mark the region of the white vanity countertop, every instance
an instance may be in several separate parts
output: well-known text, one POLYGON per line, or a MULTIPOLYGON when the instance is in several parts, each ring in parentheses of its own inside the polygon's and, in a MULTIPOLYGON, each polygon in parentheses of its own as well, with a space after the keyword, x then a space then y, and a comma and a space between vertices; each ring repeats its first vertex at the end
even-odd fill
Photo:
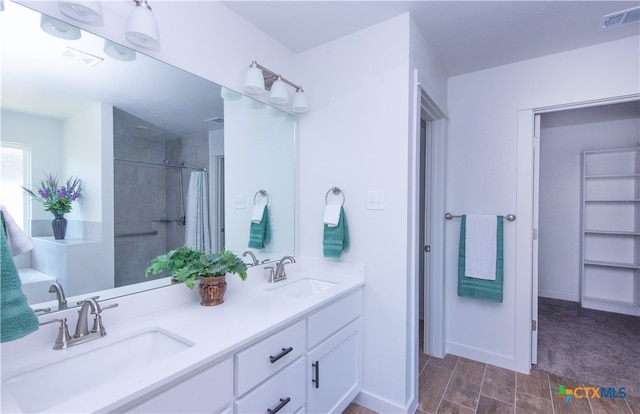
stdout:
MULTIPOLYGON (((243 283, 237 276, 227 276, 228 285, 224 304, 212 307, 200 306, 197 288, 192 291, 181 285, 172 286, 157 290, 102 302, 105 308, 111 303, 119 303, 118 308, 103 310, 104 325, 108 333, 106 337, 72 347, 66 350, 51 350, 57 331, 57 324, 43 325, 32 340, 28 336, 16 341, 15 345, 2 348, 2 380, 21 372, 28 366, 35 367, 46 361, 53 361, 96 349, 147 330, 160 328, 195 344, 145 368, 139 372, 129 373, 45 411, 53 413, 90 412, 106 412, 116 410, 123 405, 193 370, 227 356, 279 328, 330 302, 355 290, 364 284, 364 267, 360 265, 344 264, 317 259, 299 260, 297 264, 286 264, 288 279, 272 285, 266 283, 265 272, 260 268, 250 269, 248 281, 243 283), (338 283, 336 286, 305 298, 295 298, 267 291, 306 277, 338 283)), ((2 412, 20 412, 19 408, 13 406, 10 395, 2 394, 2 412)), ((76 310, 69 310, 67 314, 71 335, 77 318, 76 310)), ((33 384, 34 398, 37 398, 37 390, 40 385, 33 384)), ((60 380, 64 381, 68 373, 60 372, 60 380)), ((48 317, 61 317, 59 312, 48 317)), ((48 320, 46 315, 39 320, 48 320)), ((95 372, 97 378, 101 372, 95 372)))

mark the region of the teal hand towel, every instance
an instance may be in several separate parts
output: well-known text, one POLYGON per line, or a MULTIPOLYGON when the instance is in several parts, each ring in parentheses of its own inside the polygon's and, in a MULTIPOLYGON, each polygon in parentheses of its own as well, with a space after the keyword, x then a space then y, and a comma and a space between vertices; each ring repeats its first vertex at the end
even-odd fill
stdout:
POLYGON ((22 293, 20 278, 11 253, 5 231, 4 217, 0 215, 1 219, 0 239, 1 244, 0 267, 0 342, 6 342, 21 338, 37 330, 39 326, 37 317, 32 309, 28 305, 26 296, 22 293))
POLYGON ((265 206, 263 210, 262 218, 259 223, 251 222, 250 230, 250 234, 248 246, 249 248, 263 249, 270 240, 270 230, 269 219, 268 206, 265 206))
POLYGON ((458 268, 458 296, 500 303, 503 302, 503 216, 497 216, 497 220, 496 243, 497 247, 496 258, 496 276, 495 280, 482 279, 465 276, 465 261, 466 215, 462 215, 461 222, 458 268))
POLYGON ((324 257, 340 258, 342 252, 348 248, 350 243, 347 221, 344 210, 341 206, 340 211, 339 222, 335 227, 331 227, 324 223, 323 246, 323 251, 324 257))

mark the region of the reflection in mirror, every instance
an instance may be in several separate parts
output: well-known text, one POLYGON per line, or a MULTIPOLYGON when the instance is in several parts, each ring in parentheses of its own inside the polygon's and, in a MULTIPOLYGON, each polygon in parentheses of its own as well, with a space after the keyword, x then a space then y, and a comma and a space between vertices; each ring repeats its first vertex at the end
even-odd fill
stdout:
POLYGON ((48 291, 53 282, 63 286, 70 307, 90 296, 113 297, 170 284, 170 278, 145 279, 144 268, 149 259, 184 244, 189 224, 189 201, 207 196, 209 203, 208 215, 211 250, 226 248, 240 254, 250 249, 261 261, 294 253, 294 178, 293 116, 193 75, 136 52, 133 60, 114 59, 109 42, 82 30, 80 40, 61 40, 40 30, 41 14, 9 1, 1 16, 2 55, 2 154, 19 152, 22 160, 10 167, 20 177, 12 185, 38 183, 44 170, 62 177, 77 176, 83 180, 83 193, 69 214, 66 240, 53 240, 50 221, 52 217, 39 203, 31 202, 20 191, 10 194, 3 189, 3 204, 10 204, 10 212, 32 237, 35 247, 31 252, 13 258, 21 274, 23 289, 34 309, 58 310, 55 289, 48 291), (260 189, 268 190, 271 238, 262 250, 248 248, 254 194, 260 189), (189 186, 193 174, 206 172, 205 190, 193 194, 189 186))

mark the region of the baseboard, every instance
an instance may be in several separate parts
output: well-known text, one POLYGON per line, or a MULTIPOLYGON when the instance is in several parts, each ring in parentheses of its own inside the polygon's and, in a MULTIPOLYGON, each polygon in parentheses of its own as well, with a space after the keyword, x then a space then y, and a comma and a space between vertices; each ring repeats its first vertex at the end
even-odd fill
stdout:
POLYGON ((538 295, 540 297, 554 299, 569 301, 574 302, 579 302, 580 300, 579 295, 575 294, 568 294, 563 292, 551 291, 539 290, 538 295))
POLYGON ((354 400, 354 402, 362 406, 379 413, 392 414, 414 414, 410 407, 401 407, 391 402, 373 394, 361 390, 354 400))
MULTIPOLYGON (((516 361, 514 357, 490 352, 475 348, 469 347, 458 343, 450 342, 446 342, 446 353, 493 365, 518 372, 516 361)), ((530 372, 523 372, 527 374, 530 372)))

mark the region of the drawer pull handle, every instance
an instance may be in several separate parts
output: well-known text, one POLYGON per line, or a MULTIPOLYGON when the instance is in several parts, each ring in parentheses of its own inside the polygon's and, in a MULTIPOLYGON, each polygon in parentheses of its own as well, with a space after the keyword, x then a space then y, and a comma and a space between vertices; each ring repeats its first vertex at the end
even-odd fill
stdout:
POLYGON ((274 363, 289 353, 293 350, 293 347, 288 347, 290 348, 282 348, 282 353, 281 351, 278 355, 272 356, 270 356, 270 362, 273 363, 274 363))
POLYGON ((319 388, 319 361, 314 362, 316 363, 312 363, 312 367, 314 368, 314 378, 312 379, 312 383, 314 383, 316 389, 319 388))
POLYGON ((280 401, 274 408, 270 409, 272 408, 267 409, 267 413, 270 414, 274 414, 278 412, 281 409, 288 403, 291 401, 290 397, 286 397, 285 399, 280 398, 280 401))

